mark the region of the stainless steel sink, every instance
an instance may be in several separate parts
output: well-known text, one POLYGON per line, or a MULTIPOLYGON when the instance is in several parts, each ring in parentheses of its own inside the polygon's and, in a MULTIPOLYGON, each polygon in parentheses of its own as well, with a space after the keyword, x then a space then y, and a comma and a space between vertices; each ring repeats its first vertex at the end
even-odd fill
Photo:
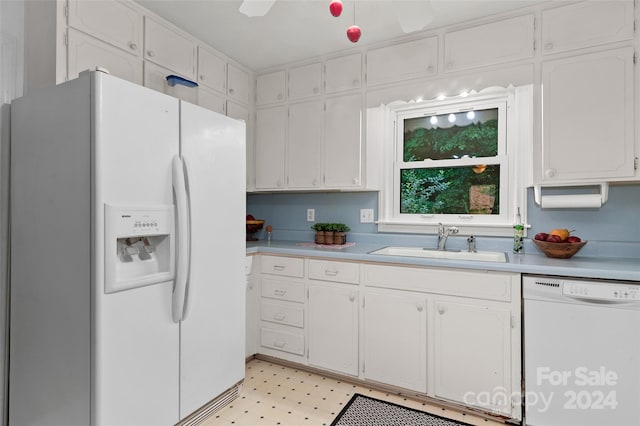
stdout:
POLYGON ((472 261, 476 261, 499 262, 504 263, 508 261, 505 252, 481 251, 472 252, 464 251, 452 251, 444 250, 426 249, 419 247, 412 247, 391 246, 370 252, 369 254, 396 256, 442 259, 472 261))

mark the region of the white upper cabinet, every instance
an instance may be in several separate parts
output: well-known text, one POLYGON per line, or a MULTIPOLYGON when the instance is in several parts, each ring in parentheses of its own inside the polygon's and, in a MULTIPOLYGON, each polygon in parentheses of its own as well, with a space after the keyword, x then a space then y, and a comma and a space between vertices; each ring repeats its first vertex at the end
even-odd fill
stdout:
POLYGON ((201 85, 197 90, 197 101, 198 105, 224 115, 226 112, 226 98, 222 95, 214 91, 208 89, 201 85))
POLYGON ((230 99, 245 104, 249 104, 250 98, 249 73, 240 68, 230 63, 227 66, 227 94, 230 99))
POLYGON ((367 54, 366 64, 367 84, 372 85, 428 76, 437 72, 438 43, 437 36, 421 39, 370 50, 367 54))
POLYGON ((222 93, 226 93, 226 61, 215 53, 199 45, 198 50, 198 80, 199 84, 222 93))
POLYGON ((547 54, 556 53, 614 42, 633 39, 634 33, 634 6, 632 0, 620 0, 616 1, 587 1, 542 11, 542 53, 547 54))
POLYGON ((313 96, 317 96, 321 94, 322 77, 321 66, 320 62, 290 69, 288 75, 288 96, 290 100, 305 98, 313 96))
POLYGON ((448 72, 468 69, 529 58, 533 57, 534 47, 534 15, 525 15, 518 17, 512 18, 447 33, 444 36, 444 70, 448 72))
POLYGON ((544 62, 542 66, 542 172, 540 178, 543 182, 621 180, 634 177, 634 79, 633 48, 628 47, 544 62))
POLYGON ((194 87, 189 87, 181 85, 170 86, 165 77, 174 73, 170 70, 154 64, 148 61, 145 61, 144 66, 144 86, 181 99, 191 103, 197 104, 198 100, 198 89, 194 87))
POLYGON ((329 94, 347 90, 357 89, 362 86, 362 55, 359 53, 349 55, 330 59, 325 62, 325 92, 329 94))
POLYGON ((89 69, 94 69, 99 66, 108 70, 111 74, 123 79, 133 82, 137 84, 142 84, 143 62, 140 57, 125 52, 111 45, 83 33, 70 28, 68 31, 68 44, 67 48, 68 56, 68 79, 76 78, 80 72, 89 69))
POLYGON ((256 112, 256 134, 255 157, 255 169, 256 189, 284 189, 285 185, 285 145, 287 129, 287 107, 279 106, 277 107, 258 109, 256 112))
POLYGON ((286 76, 285 71, 278 71, 270 73, 256 76, 256 104, 261 105, 284 102, 285 98, 285 94, 286 76))
POLYGON ((319 188, 321 183, 323 112, 323 102, 318 100, 301 103, 291 104, 289 108, 288 145, 288 163, 287 184, 288 188, 319 188))
POLYGON ((166 68, 191 80, 195 80, 196 74, 196 44, 190 39, 168 27, 157 22, 146 15, 145 20, 145 58, 166 68))
POLYGON ((327 98, 326 103, 324 130, 325 137, 324 170, 324 185, 328 188, 353 188, 361 186, 362 126, 362 98, 360 94, 355 94, 332 98, 327 98))
POLYGON ((143 48, 143 15, 124 1, 102 1, 68 0, 68 25, 74 28, 97 37, 101 40, 128 52, 139 56, 143 48))

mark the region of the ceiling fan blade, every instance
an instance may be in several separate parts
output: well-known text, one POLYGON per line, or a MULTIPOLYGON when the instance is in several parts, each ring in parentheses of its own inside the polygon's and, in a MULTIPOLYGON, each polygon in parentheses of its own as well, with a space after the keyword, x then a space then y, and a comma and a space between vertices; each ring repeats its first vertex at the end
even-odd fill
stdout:
POLYGON ((433 7, 430 0, 394 0, 393 5, 397 19, 404 33, 409 33, 422 30, 432 21, 434 16, 433 7))
POLYGON ((275 0, 244 0, 240 6, 239 12, 249 17, 263 16, 267 14, 275 2, 275 0))

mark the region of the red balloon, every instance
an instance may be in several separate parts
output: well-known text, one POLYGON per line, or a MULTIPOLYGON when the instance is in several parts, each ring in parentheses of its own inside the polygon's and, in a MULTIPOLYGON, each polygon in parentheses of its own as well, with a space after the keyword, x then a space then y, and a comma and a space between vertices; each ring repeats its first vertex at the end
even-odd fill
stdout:
POLYGON ((361 35, 361 29, 356 25, 352 25, 354 26, 350 26, 347 30, 347 36, 350 41, 354 43, 355 43, 360 39, 361 35))
POLYGON ((338 0, 335 0, 331 2, 329 6, 331 14, 335 17, 336 17, 340 16, 342 11, 343 7, 342 1, 338 0))

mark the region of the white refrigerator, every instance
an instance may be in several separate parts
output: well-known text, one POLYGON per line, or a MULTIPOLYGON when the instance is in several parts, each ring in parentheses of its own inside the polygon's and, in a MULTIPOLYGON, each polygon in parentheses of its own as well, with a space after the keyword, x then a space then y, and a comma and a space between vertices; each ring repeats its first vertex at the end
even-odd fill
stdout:
POLYGON ((245 374, 245 124, 202 108, 100 72, 84 72, 76 79, 15 101, 11 105, 11 297, 9 381, 9 424, 13 426, 47 425, 92 426, 197 424, 236 396, 245 374))

